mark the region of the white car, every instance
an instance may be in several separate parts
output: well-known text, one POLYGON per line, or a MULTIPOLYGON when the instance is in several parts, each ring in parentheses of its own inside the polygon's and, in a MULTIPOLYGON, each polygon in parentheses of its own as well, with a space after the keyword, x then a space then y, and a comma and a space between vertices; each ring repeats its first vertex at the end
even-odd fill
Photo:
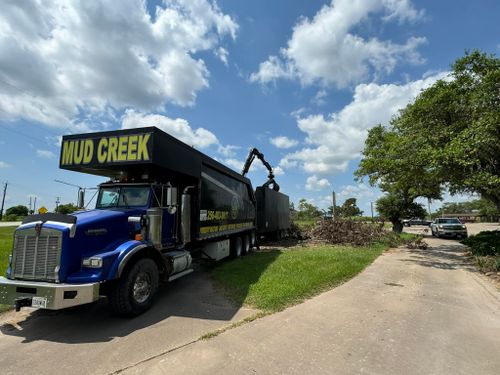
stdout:
POLYGON ((438 237, 456 237, 467 238, 467 229, 465 225, 457 218, 438 218, 430 225, 431 229, 432 235, 438 237))

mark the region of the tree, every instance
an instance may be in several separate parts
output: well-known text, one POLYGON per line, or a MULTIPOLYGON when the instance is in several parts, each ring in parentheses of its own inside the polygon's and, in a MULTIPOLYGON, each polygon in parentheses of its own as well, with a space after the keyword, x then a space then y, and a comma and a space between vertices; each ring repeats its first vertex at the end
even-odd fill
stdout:
POLYGON ((357 201, 356 198, 347 198, 341 207, 341 216, 343 217, 347 217, 360 216, 363 214, 363 210, 362 212, 357 205, 357 201))
POLYGON ((299 200, 298 209, 298 218, 301 219, 313 219, 318 218, 322 216, 322 212, 319 209, 319 208, 308 202, 303 198, 299 200))
POLYGON ((17 205, 19 206, 14 206, 9 208, 6 210, 6 214, 7 216, 11 215, 11 217, 18 217, 16 218, 27 216, 28 214, 28 209, 26 206, 22 205, 17 205))
POLYGON ((393 225, 392 230, 399 233, 402 232, 403 226, 401 219, 405 217, 411 218, 415 217, 420 218, 425 218, 426 212, 423 206, 414 202, 409 203, 402 197, 394 193, 388 193, 376 201, 376 209, 381 217, 390 221, 393 225))
POLYGON ((436 211, 436 215, 440 216, 447 213, 471 213, 475 212, 482 216, 490 217, 498 215, 498 211, 493 203, 485 199, 478 199, 467 202, 447 202, 443 203, 442 207, 436 211))
POLYGON ((396 204, 393 208, 384 210, 391 215, 382 215, 392 222, 394 231, 401 231, 403 226, 400 220, 406 217, 416 209, 414 201, 419 197, 434 199, 441 199, 441 184, 435 171, 427 162, 425 156, 418 154, 419 144, 411 142, 403 137, 395 129, 386 129, 381 124, 369 130, 363 153, 363 157, 355 173, 356 179, 361 180, 364 176, 368 176, 370 185, 377 185, 388 194, 388 200, 382 200, 382 207, 387 201, 396 204))
POLYGON ((74 212, 78 210, 78 207, 75 205, 71 203, 67 203, 69 204, 63 204, 59 205, 55 211, 58 213, 64 214, 68 214, 74 212))
POLYGON ((491 201, 500 211, 500 58, 474 51, 457 60, 453 65, 452 73, 448 79, 439 81, 421 93, 414 102, 406 107, 392 123, 392 129, 402 141, 404 145, 413 144, 417 146, 414 155, 417 162, 426 158, 428 166, 441 184, 447 186, 451 193, 479 193, 481 197, 491 201))
POLYGON ((369 131, 359 168, 355 173, 358 179, 368 176, 371 185, 379 185, 381 189, 398 198, 400 217, 405 217, 404 213, 411 209, 415 199, 421 197, 432 199, 441 199, 441 191, 444 186, 452 193, 477 193, 491 202, 500 210, 500 84, 500 59, 475 51, 467 54, 453 64, 453 71, 447 79, 440 80, 420 94, 415 101, 399 112, 387 128, 379 125, 369 131))

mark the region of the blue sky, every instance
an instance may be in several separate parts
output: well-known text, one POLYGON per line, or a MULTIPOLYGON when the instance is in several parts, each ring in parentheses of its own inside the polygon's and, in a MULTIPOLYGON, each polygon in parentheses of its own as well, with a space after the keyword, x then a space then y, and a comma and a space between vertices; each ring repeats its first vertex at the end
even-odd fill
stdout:
MULTIPOLYGON (((65 134, 155 125, 239 171, 250 147, 257 147, 276 168, 277 181, 295 203, 303 197, 324 208, 331 204, 331 191, 336 190, 339 204, 349 197, 357 197, 361 209, 369 214, 370 202, 376 200, 381 192, 353 179, 367 130, 378 123, 385 124, 421 90, 446 75, 451 63, 464 54, 464 50, 477 48, 489 53, 500 53, 500 2, 492 0, 462 1, 361 0, 305 1, 211 1, 201 0, 71 2, 61 0, 41 3, 36 1, 6 2, 0 15, 0 183, 9 182, 6 206, 29 203, 29 196, 37 196, 37 205, 53 209, 57 196, 64 203, 76 201, 76 189, 53 181, 59 179, 84 187, 93 187, 104 180, 98 177, 58 170, 60 136, 65 134)), ((257 165, 250 174, 254 187, 265 182, 267 173, 257 165)), ((467 197, 446 197, 457 201, 467 197)))

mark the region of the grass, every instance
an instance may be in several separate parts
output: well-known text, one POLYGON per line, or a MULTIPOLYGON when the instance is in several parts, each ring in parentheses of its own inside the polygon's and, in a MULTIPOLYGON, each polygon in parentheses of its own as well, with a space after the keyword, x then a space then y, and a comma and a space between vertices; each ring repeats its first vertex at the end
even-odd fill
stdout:
POLYGON ((321 218, 315 218, 313 219, 294 219, 293 222, 295 224, 302 230, 308 230, 313 228, 317 221, 321 220, 321 218))
POLYGON ((345 282, 360 272, 383 252, 388 246, 384 244, 378 244, 370 247, 324 246, 288 249, 283 251, 279 250, 254 253, 249 256, 229 262, 224 262, 217 266, 211 271, 211 275, 216 282, 223 286, 229 296, 238 304, 246 304, 266 312, 275 312, 295 304, 345 282))
MULTIPOLYGON (((16 227, 12 226, 13 227, 0 227, 0 275, 5 276, 8 265, 8 259, 12 249, 13 233, 16 227)), ((2 312, 10 309, 10 307, 5 305, 0 305, 0 312, 2 312)))
POLYGON ((13 233, 16 227, 12 226, 13 227, 0 227, 0 275, 5 276, 8 265, 8 259, 12 249, 13 233))

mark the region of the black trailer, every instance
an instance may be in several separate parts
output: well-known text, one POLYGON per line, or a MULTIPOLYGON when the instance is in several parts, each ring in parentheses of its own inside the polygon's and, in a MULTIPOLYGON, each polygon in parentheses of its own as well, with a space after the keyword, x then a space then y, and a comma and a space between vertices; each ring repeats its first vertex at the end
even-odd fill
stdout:
MULTIPOLYGON (((203 242, 213 242, 218 239, 232 239, 231 247, 235 255, 243 254, 256 243, 255 239, 259 234, 268 235, 281 234, 289 228, 288 197, 265 186, 258 188, 256 197, 249 179, 155 127, 147 127, 134 129, 64 136, 59 166, 63 169, 109 177, 113 183, 148 183, 173 186, 177 195, 175 202, 181 202, 179 212, 180 218, 171 221, 180 222, 172 239, 168 243, 180 243, 194 247, 203 242)), ((223 250, 215 259, 227 253, 223 250)))
POLYGON ((257 234, 272 237, 279 239, 286 235, 286 231, 290 228, 290 220, 289 197, 284 194, 269 188, 266 186, 256 187, 255 195, 257 203, 257 234))

